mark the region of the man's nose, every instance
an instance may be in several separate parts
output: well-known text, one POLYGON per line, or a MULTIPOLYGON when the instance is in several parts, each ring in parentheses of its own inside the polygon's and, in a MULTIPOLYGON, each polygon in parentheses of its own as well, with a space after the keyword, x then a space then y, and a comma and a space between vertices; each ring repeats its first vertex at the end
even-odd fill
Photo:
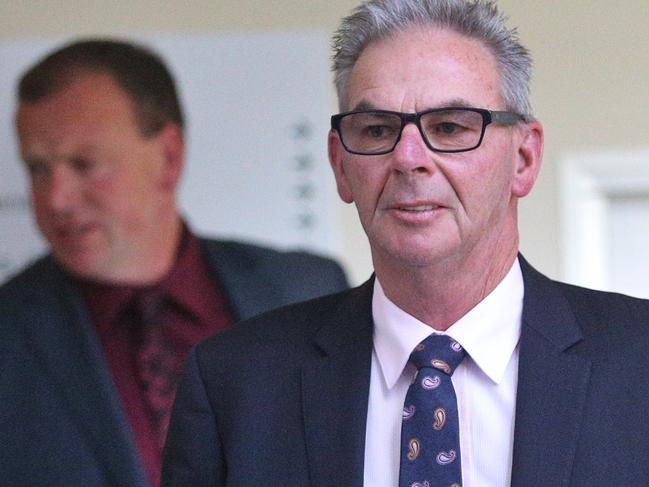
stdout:
POLYGON ((65 164, 54 164, 45 182, 44 187, 46 201, 49 208, 54 211, 64 211, 70 208, 74 201, 79 196, 78 192, 79 190, 75 175, 72 172, 65 164))
POLYGON ((430 151, 427 147, 425 142, 419 129, 415 123, 407 123, 403 128, 400 138, 392 153, 392 163, 394 170, 405 173, 418 172, 432 172, 434 164, 432 162, 430 156, 430 151))

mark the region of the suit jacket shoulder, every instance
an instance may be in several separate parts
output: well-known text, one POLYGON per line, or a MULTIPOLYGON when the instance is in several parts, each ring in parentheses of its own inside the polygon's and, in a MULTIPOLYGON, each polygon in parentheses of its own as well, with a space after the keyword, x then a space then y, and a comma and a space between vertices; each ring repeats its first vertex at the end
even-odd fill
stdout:
POLYGON ((618 294, 596 291, 553 281, 539 273, 521 259, 525 288, 520 346, 512 480, 511 487, 541 487, 549 485, 562 485, 590 487, 612 485, 639 486, 649 485, 649 387, 647 372, 649 368, 649 301, 618 294))
POLYGON ((27 295, 38 293, 40 288, 49 287, 53 283, 57 283, 64 277, 50 255, 41 257, 12 277, 0 287, 0 302, 4 306, 8 306, 11 304, 20 304, 15 301, 27 295))
POLYGON ((593 290, 549 279, 534 269, 522 259, 525 287, 524 314, 523 319, 525 324, 555 343, 558 347, 571 345, 573 352, 594 358, 611 351, 619 352, 631 341, 649 346, 649 300, 642 299, 616 293, 593 290))
POLYGON ((28 322, 28 314, 34 311, 34 307, 52 306, 56 309, 66 293, 64 284, 66 280, 65 276, 54 263, 50 256, 46 256, 39 259, 14 276, 0 287, 0 334, 3 338, 0 342, 0 366, 3 359, 3 353, 8 351, 9 346, 16 343, 16 339, 28 322))
POLYGON ((210 263, 214 273, 221 283, 234 312, 236 320, 245 319, 277 307, 341 291, 348 288, 347 280, 341 267, 333 260, 302 251, 283 251, 241 242, 202 239, 201 244, 204 253, 210 263))

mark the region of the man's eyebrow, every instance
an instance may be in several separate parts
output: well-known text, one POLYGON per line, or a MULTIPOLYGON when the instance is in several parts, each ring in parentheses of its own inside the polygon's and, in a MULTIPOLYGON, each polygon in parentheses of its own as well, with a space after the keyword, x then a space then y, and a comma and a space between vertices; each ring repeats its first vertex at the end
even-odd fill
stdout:
MULTIPOLYGON (((454 98, 450 100, 443 103, 438 106, 440 108, 465 108, 474 107, 474 104, 469 102, 462 98, 454 98)), ((435 106, 431 108, 436 108, 435 106)))
POLYGON ((354 111, 365 111, 378 110, 378 109, 373 103, 366 101, 361 101, 351 110, 354 111))
POLYGON ((20 156, 21 161, 26 164, 37 163, 42 163, 46 161, 47 157, 43 155, 36 153, 21 153, 20 156))
MULTIPOLYGON (((436 105, 424 107, 421 111, 430 109, 447 108, 467 108, 472 107, 475 105, 469 102, 465 99, 457 97, 440 103, 436 105)), ((361 111, 384 110, 381 108, 379 108, 374 104, 368 101, 363 100, 358 103, 351 111, 361 111)))

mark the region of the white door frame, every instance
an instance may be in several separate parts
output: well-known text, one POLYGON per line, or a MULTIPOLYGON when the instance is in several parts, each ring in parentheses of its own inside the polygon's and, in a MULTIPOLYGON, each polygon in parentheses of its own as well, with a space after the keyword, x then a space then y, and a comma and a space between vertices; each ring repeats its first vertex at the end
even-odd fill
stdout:
POLYGON ((576 284, 598 289, 610 290, 607 272, 607 236, 611 199, 615 197, 649 195, 649 149, 640 149, 631 151, 574 152, 562 158, 559 169, 561 270, 563 280, 576 284))

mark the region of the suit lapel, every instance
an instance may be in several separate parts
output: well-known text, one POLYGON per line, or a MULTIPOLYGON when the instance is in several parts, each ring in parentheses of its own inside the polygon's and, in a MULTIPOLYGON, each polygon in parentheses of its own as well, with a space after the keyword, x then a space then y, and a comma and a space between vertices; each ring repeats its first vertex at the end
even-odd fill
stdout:
POLYGON ((520 257, 525 286, 521 339, 511 487, 554 486, 568 486, 581 424, 581 419, 590 377, 590 362, 576 354, 570 352, 569 348, 582 340, 581 332, 569 305, 560 292, 557 285, 534 270, 520 257))
POLYGON ((130 431, 96 336, 90 325, 85 309, 72 285, 62 272, 52 263, 51 268, 44 276, 39 286, 46 286, 35 289, 26 304, 29 315, 27 329, 28 337, 45 370, 49 372, 57 390, 61 392, 81 430, 86 436, 88 443, 95 452, 98 460, 110 485, 146 486, 147 481, 132 439, 130 431))
POLYGON ((322 487, 336 485, 359 487, 363 486, 363 472, 366 423, 371 363, 373 323, 371 309, 373 279, 350 293, 347 300, 342 305, 336 318, 321 328, 314 339, 315 354, 305 362, 302 375, 303 407, 307 453, 312 487, 322 487))
POLYGON ((281 302, 274 285, 266 279, 264 275, 259 272, 254 262, 248 257, 241 253, 240 248, 235 244, 227 242, 217 242, 201 239, 201 247, 204 255, 207 259, 212 272, 221 286, 228 302, 235 322, 254 316, 262 312, 275 307, 281 302))

